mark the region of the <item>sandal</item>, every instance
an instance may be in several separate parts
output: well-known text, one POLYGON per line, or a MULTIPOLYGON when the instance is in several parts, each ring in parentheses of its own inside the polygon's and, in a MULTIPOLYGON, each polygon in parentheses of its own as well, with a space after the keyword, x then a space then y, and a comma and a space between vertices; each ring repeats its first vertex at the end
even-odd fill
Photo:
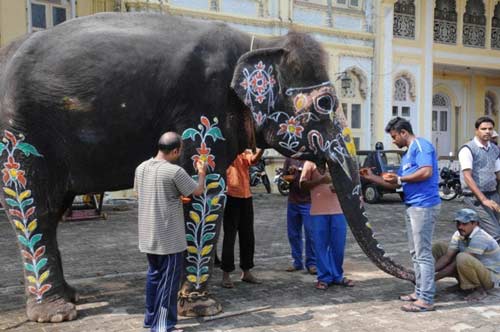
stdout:
POLYGON ((234 288, 234 286, 233 282, 229 279, 227 280, 223 280, 222 283, 222 287, 227 288, 234 288))
POLYGON ((327 290, 328 288, 328 284, 324 282, 320 281, 317 281, 316 285, 315 286, 316 289, 321 290, 327 290))
POLYGON ((318 274, 317 273, 317 268, 314 266, 309 267, 307 269, 309 274, 314 275, 318 274))
POLYGON ((345 287, 354 287, 354 283, 353 280, 349 279, 345 277, 344 277, 338 282, 334 282, 331 284, 336 285, 337 285, 345 287))
POLYGON ((400 295, 399 298, 400 301, 409 302, 413 302, 417 300, 417 298, 412 295, 414 294, 411 294, 407 295, 400 295))
POLYGON ((293 272, 301 270, 301 268, 298 268, 294 266, 290 266, 288 267, 287 267, 285 271, 288 272, 293 272))
POLYGON ((409 312, 413 312, 417 313, 422 312, 435 311, 435 309, 432 305, 428 307, 422 306, 415 303, 408 303, 410 304, 403 305, 401 308, 402 311, 409 312))

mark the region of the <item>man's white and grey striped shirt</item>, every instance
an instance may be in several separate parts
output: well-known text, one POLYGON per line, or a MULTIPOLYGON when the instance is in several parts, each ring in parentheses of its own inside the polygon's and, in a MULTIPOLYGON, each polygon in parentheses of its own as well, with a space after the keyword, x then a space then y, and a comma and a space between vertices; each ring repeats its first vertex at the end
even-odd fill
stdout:
POLYGON ((183 168, 164 160, 150 159, 139 165, 136 170, 134 187, 138 195, 138 206, 139 248, 141 252, 160 255, 172 254, 184 251, 187 247, 182 203, 179 195, 190 196, 198 185, 183 168))

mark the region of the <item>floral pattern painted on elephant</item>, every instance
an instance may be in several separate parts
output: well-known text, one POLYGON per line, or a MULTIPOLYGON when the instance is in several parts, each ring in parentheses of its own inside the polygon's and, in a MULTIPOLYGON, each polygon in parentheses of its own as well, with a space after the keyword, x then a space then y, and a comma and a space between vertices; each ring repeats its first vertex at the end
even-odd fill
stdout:
MULTIPOLYGON (((223 211, 226 198, 225 191, 226 184, 222 176, 216 173, 212 173, 206 175, 204 193, 199 196, 194 196, 188 212, 189 219, 186 224, 187 233, 186 237, 188 244, 187 250, 188 254, 186 259, 189 264, 186 268, 187 274, 187 280, 193 284, 196 289, 200 289, 202 285, 209 279, 209 264, 214 245, 210 243, 216 236, 216 223, 223 211)), ((191 156, 194 164, 199 160, 207 162, 210 170, 214 171, 216 164, 214 155, 210 154, 211 149, 208 145, 207 139, 210 137, 214 143, 218 140, 225 140, 220 130, 217 126, 219 121, 214 117, 212 124, 207 117, 202 116, 200 119, 201 124, 198 126, 198 130, 193 128, 189 128, 184 131, 182 135, 183 140, 190 139, 194 141, 198 138, 201 140, 200 147, 196 149, 199 154, 191 156)), ((196 180, 199 178, 196 175, 192 177, 196 180)))
POLYGON ((273 72, 273 68, 270 64, 267 69, 265 64, 260 60, 254 67, 255 68, 251 73, 247 68, 243 69, 243 74, 245 77, 240 84, 246 91, 245 104, 254 110, 253 101, 257 102, 258 104, 262 104, 267 98, 268 106, 268 111, 274 107, 275 98, 273 89, 276 84, 276 81, 273 72))
POLYGON ((34 201, 31 190, 27 189, 27 180, 25 171, 21 167, 21 163, 16 160, 16 152, 23 153, 27 158, 31 155, 41 158, 41 155, 33 145, 24 142, 25 137, 22 135, 15 136, 12 132, 5 130, 3 139, 0 143, 0 156, 7 153, 7 161, 3 165, 2 174, 3 190, 6 195, 5 200, 7 211, 16 228, 21 234, 18 235, 18 239, 22 246, 21 254, 25 260, 24 267, 27 272, 27 279, 29 283, 28 291, 36 297, 37 301, 41 301, 45 293, 52 288, 52 285, 46 281, 50 273, 50 269, 44 269, 49 261, 44 257, 46 249, 45 245, 38 245, 42 238, 42 234, 37 233, 38 223, 36 217, 34 201))

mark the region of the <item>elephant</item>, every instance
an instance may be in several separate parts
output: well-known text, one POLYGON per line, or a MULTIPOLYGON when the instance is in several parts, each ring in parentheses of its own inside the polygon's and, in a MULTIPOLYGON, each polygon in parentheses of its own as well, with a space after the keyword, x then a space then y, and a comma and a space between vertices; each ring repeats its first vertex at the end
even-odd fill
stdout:
POLYGON ((366 255, 382 270, 398 278, 414 280, 413 272, 391 260, 374 237, 363 206, 359 176, 353 141, 342 115, 334 87, 328 76, 326 53, 318 42, 307 34, 291 31, 283 36, 267 39, 259 38, 218 23, 161 14, 139 13, 105 13, 70 20, 47 30, 34 33, 14 42, 0 51, 0 112, 2 183, 0 198, 15 232, 23 264, 27 318, 41 323, 76 319, 77 291, 65 281, 56 235, 58 223, 77 194, 132 188, 135 167, 155 153, 159 136, 166 131, 175 131, 182 135, 183 149, 180 164, 196 179, 195 164, 200 159, 209 164, 205 192, 184 204, 187 246, 183 282, 179 296, 179 314, 188 316, 211 315, 221 311, 220 303, 206 291, 213 268, 214 248, 221 223, 225 200, 225 171, 234 158, 246 148, 273 148, 283 155, 315 162, 323 172, 328 168, 352 233, 366 255))

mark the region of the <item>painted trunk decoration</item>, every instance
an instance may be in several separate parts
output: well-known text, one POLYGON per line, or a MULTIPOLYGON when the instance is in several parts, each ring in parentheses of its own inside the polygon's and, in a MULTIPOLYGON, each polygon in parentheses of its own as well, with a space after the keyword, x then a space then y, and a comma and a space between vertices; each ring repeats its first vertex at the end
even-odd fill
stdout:
POLYGON ((360 199, 360 183, 354 155, 354 145, 337 111, 338 101, 328 75, 325 51, 312 37, 297 32, 267 40, 260 40, 221 24, 166 15, 106 13, 69 21, 48 30, 29 35, 0 50, 0 130, 5 136, 0 146, 3 181, 0 199, 16 232, 24 264, 28 319, 35 321, 58 321, 74 319, 76 293, 64 280, 56 236, 57 223, 76 194, 132 188, 135 167, 155 153, 157 140, 167 130, 182 134, 184 149, 180 161, 184 168, 194 174, 193 162, 204 159, 209 166, 205 192, 184 205, 185 211, 188 249, 186 254, 185 279, 181 292, 179 313, 186 315, 213 315, 221 310, 220 304, 208 294, 207 287, 213 268, 214 245, 220 228, 225 200, 225 171, 236 155, 257 142, 261 148, 274 148, 283 155, 314 161, 322 168, 328 165, 344 211, 358 243, 377 266, 396 277, 412 280, 412 273, 389 259, 374 238, 360 199), (101 169, 112 169, 111 175, 101 169))

